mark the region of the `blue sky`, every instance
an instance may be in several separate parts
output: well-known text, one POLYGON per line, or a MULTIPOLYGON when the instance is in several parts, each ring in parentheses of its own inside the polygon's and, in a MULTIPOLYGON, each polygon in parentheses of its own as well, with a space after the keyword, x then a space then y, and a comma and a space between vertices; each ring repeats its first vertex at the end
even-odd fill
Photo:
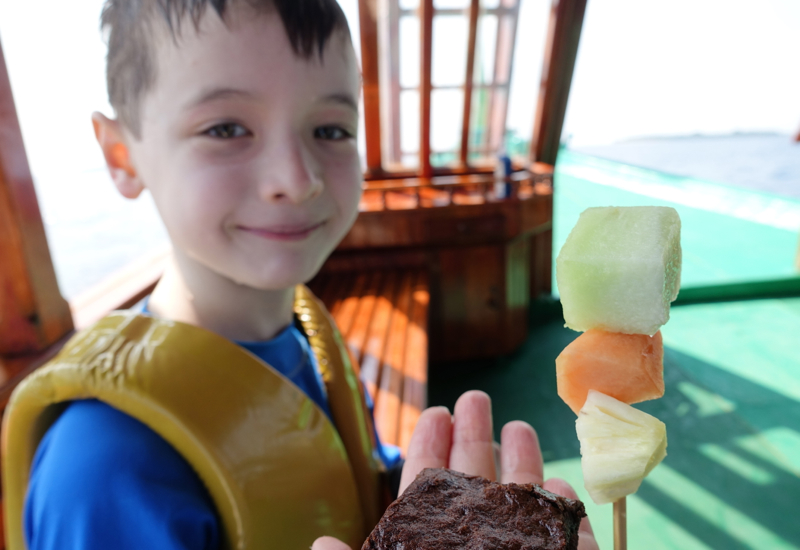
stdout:
POLYGON ((791 134, 800 128, 800 0, 589 0, 570 101, 565 132, 572 135, 576 143, 596 144, 641 136, 703 133, 722 134, 740 131, 775 131, 791 134))

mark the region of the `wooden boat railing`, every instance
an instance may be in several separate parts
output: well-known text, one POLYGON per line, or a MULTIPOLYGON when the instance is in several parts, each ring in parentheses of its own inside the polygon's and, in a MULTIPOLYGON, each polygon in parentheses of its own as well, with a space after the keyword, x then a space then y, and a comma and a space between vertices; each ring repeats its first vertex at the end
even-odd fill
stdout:
POLYGON ((523 170, 511 174, 508 178, 498 179, 490 175, 480 174, 441 176, 427 181, 416 178, 370 181, 365 187, 359 211, 366 212, 418 208, 442 207, 463 204, 483 204, 505 200, 526 199, 537 193, 549 193, 552 189, 552 170, 544 173, 535 173, 523 170), (507 184, 499 194, 497 191, 497 184, 507 184))
POLYGON ((500 182, 488 174, 443 176, 426 179, 413 178, 366 182, 360 215, 352 229, 310 285, 327 306, 336 321, 360 371, 360 376, 375 401, 375 418, 381 437, 406 449, 416 421, 427 402, 428 359, 447 360, 495 355, 515 349, 527 336, 527 305, 529 296, 549 289, 549 250, 552 204, 552 172, 540 166, 541 174, 523 170, 500 182), (495 191, 498 184, 502 185, 502 197, 495 191))

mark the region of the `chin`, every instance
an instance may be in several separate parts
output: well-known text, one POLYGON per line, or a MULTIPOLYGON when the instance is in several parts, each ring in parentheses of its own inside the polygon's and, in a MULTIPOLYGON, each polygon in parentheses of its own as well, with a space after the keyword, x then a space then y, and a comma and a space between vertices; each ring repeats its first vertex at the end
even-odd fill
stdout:
POLYGON ((253 273, 239 279, 233 278, 240 284, 260 290, 269 291, 281 290, 294 287, 299 284, 303 284, 312 279, 320 269, 321 265, 304 265, 292 266, 285 263, 260 273, 253 273))

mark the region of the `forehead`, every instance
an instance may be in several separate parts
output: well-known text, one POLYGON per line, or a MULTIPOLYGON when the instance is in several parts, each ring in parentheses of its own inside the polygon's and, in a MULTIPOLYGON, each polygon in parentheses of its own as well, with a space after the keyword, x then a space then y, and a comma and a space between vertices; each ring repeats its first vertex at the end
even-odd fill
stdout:
POLYGON ((298 100, 314 99, 318 95, 349 92, 357 94, 361 82, 354 51, 347 32, 336 30, 327 41, 321 56, 315 53, 307 59, 294 52, 279 15, 275 10, 257 12, 238 2, 231 4, 222 21, 213 10, 207 10, 196 27, 189 19, 182 21, 173 36, 166 28, 156 33, 155 50, 156 80, 150 95, 163 99, 164 95, 187 97, 213 87, 240 88, 250 93, 263 94, 283 92, 285 96, 298 100))

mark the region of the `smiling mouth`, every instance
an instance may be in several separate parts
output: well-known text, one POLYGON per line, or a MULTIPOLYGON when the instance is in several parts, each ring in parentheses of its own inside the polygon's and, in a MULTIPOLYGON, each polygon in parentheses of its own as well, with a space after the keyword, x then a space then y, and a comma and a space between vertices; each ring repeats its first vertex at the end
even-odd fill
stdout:
POLYGON ((326 222, 325 221, 311 225, 297 226, 283 226, 269 227, 265 228, 261 227, 237 226, 238 229, 250 234, 267 239, 282 241, 301 241, 308 238, 316 231, 324 226, 326 222))

